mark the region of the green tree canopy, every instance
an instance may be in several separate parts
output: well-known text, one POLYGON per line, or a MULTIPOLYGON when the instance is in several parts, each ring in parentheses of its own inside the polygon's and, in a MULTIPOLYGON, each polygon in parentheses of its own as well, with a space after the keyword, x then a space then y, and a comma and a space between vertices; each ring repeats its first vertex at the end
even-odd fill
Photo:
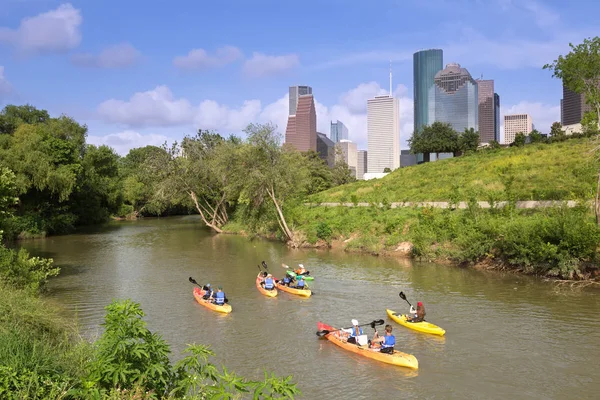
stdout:
POLYGON ((413 133, 413 135, 408 141, 410 147, 411 153, 415 154, 420 153, 443 153, 447 152, 455 154, 459 149, 458 140, 459 135, 452 127, 449 123, 435 122, 433 124, 425 126, 419 131, 413 133))

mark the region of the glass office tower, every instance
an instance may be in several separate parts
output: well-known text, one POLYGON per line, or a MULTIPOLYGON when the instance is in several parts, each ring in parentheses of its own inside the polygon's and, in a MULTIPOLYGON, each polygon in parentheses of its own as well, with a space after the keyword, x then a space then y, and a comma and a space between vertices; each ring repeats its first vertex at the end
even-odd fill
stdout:
POLYGON ((413 58, 414 113, 414 130, 417 131, 426 125, 429 125, 435 121, 429 117, 435 115, 435 102, 434 79, 437 73, 443 69, 443 51, 440 49, 424 50, 414 53, 413 58))

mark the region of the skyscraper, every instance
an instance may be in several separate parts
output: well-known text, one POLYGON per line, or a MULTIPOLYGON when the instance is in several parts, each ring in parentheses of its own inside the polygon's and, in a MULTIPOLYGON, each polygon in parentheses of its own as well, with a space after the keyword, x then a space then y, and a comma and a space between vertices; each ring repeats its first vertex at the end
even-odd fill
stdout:
POLYGON ((477 79, 478 93, 478 119, 480 143, 489 143, 495 139, 495 116, 494 93, 494 80, 489 80, 477 79))
POLYGON ((312 87, 308 86, 289 86, 289 115, 295 115, 297 110, 298 98, 303 95, 312 94, 312 87))
POLYGON ((413 75, 414 97, 414 131, 419 131, 424 125, 429 125, 434 121, 432 117, 434 115, 435 105, 434 79, 437 73, 443 69, 443 51, 440 49, 430 49, 414 53, 413 58, 413 75))
POLYGON ((495 123, 494 132, 494 139, 497 143, 501 143, 500 134, 500 98, 498 94, 494 92, 494 119, 495 123))
POLYGON ((313 94, 307 94, 298 96, 295 115, 289 115, 285 135, 285 142, 291 145, 299 151, 317 151, 316 117, 316 113, 313 94))
POLYGON ((533 126, 532 119, 528 114, 515 114, 511 115, 504 115, 504 144, 509 144, 514 142, 517 133, 522 133, 527 135, 533 130, 533 126))
POLYGON ((471 76, 467 70, 456 63, 448 63, 446 68, 436 74, 434 81, 435 98, 434 121, 439 122, 449 123, 456 131, 460 133, 467 129, 472 128, 479 131, 478 108, 478 90, 477 83, 471 76))
MULTIPOLYGON (((358 155, 357 146, 356 144, 349 140, 343 140, 335 144, 341 151, 341 156, 348 166, 348 167, 352 172, 353 176, 356 177, 357 171, 358 155)), ((338 160, 338 155, 336 151, 336 163, 338 160)))
POLYGON ((368 139, 367 168, 369 173, 383 173, 385 168, 389 168, 392 170, 399 168, 400 161, 399 105, 398 99, 391 97, 391 95, 377 96, 367 101, 367 127, 368 139))
POLYGON ((365 150, 358 150, 357 153, 357 171, 356 178, 360 180, 364 179, 364 175, 367 171, 368 164, 367 161, 367 151, 365 150))
POLYGON ((576 124, 580 123, 585 113, 591 111, 591 107, 586 102, 585 95, 574 92, 563 85, 563 98, 561 102, 561 123, 563 126, 576 124))
POLYGON ((347 128, 341 121, 337 120, 337 122, 335 122, 331 121, 330 135, 330 139, 335 143, 339 142, 341 140, 348 140, 348 130, 347 128))
POLYGON ((335 163, 335 143, 331 140, 324 134, 320 132, 317 132, 317 150, 319 157, 325 161, 330 168, 333 168, 335 163))

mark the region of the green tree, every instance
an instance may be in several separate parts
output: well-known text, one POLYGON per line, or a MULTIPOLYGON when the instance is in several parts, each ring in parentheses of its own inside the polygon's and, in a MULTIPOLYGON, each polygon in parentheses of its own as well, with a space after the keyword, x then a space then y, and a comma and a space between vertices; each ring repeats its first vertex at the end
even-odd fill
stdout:
POLYGON ((339 146, 335 146, 335 163, 332 172, 333 186, 337 186, 346 184, 351 183, 356 181, 356 173, 352 171, 345 160, 345 156, 343 150, 339 146))
POLYGON ((468 153, 477 151, 479 144, 480 139, 479 132, 474 130, 474 128, 464 129, 464 132, 459 135, 458 140, 458 147, 460 151, 464 153, 468 153))
POLYGON ((566 140, 566 135, 564 131, 560 122, 554 122, 551 126, 550 133, 550 137, 552 142, 558 142, 566 140))
POLYGON ((16 131, 17 127, 23 124, 33 124, 44 123, 51 119, 46 110, 39 110, 32 106, 27 104, 22 106, 8 105, 0 112, 0 134, 6 134, 11 135, 16 131))
POLYGON ((581 121, 582 129, 582 133, 587 136, 593 136, 599 134, 598 123, 598 117, 595 113, 591 112, 586 112, 581 121))
POLYGON ((250 199, 253 207, 263 207, 266 201, 270 200, 276 210, 278 224, 286 239, 293 241, 295 236, 287 223, 284 213, 286 202, 305 194, 310 181, 308 170, 305 165, 305 159, 299 152, 288 146, 280 146, 281 136, 276 132, 274 124, 251 124, 243 131, 248 135, 247 144, 244 148, 242 160, 244 166, 238 172, 237 180, 243 183, 243 193, 246 198, 250 199))
POLYGON ((0 224, 5 216, 11 213, 13 208, 18 202, 18 198, 16 195, 15 174, 9 169, 4 167, 0 167, 0 224))
POLYGON ((597 124, 600 123, 600 37, 584 39, 584 42, 578 45, 569 44, 571 51, 565 56, 560 55, 553 63, 544 65, 543 69, 547 69, 553 72, 553 77, 561 79, 563 84, 571 90, 577 93, 581 93, 585 95, 586 102, 590 105, 597 117, 597 124))
POLYGON ((392 172, 390 168, 389 167, 385 167, 383 171, 383 173, 390 173, 392 172))
POLYGON ((459 149, 458 134, 449 123, 435 122, 433 124, 423 127, 420 131, 414 132, 412 136, 408 141, 410 147, 411 153, 415 154, 420 153, 444 153, 449 152, 455 154, 459 149))
POLYGON ((325 161, 321 158, 317 152, 313 151, 303 152, 303 155, 306 159, 306 166, 309 171, 310 182, 307 191, 307 195, 313 194, 330 188, 334 185, 334 181, 332 169, 328 167, 325 161))
POLYGON ((539 143, 544 141, 544 138, 540 132, 534 129, 529 134, 529 136, 531 143, 539 143))
POLYGON ((515 136, 515 138, 512 144, 512 146, 521 147, 525 145, 526 141, 526 135, 522 132, 518 132, 515 136))

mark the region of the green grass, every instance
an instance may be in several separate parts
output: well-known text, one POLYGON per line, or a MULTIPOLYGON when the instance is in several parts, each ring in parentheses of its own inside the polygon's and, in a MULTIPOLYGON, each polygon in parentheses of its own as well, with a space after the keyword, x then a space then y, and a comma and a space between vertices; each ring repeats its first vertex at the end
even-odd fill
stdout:
POLYGON ((399 169, 381 179, 364 181, 337 187, 315 194, 307 199, 311 202, 373 202, 432 201, 450 201, 457 199, 475 198, 480 201, 503 200, 509 178, 514 177, 512 188, 516 200, 572 200, 592 198, 595 189, 596 175, 599 164, 589 151, 595 146, 591 138, 581 138, 553 144, 536 144, 523 147, 480 151, 472 155, 437 161, 399 169))

